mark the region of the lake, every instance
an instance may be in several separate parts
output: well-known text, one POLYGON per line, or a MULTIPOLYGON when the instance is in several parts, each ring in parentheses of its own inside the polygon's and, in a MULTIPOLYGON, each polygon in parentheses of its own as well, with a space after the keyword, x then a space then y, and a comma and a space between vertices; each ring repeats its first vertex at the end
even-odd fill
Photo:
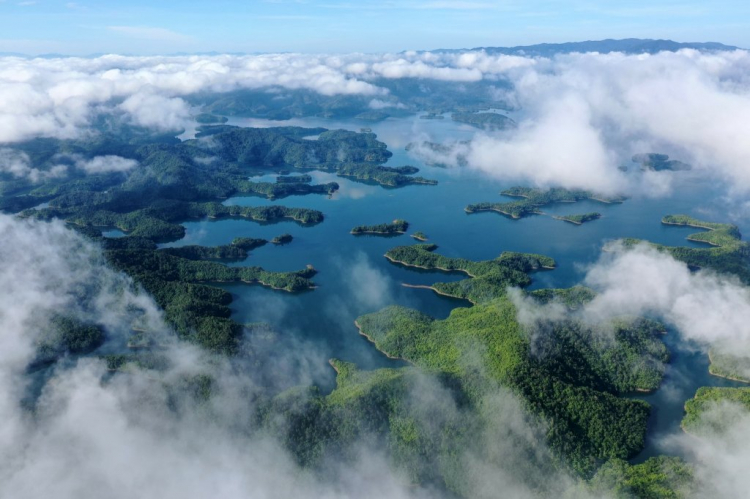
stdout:
MULTIPOLYGON (((441 254, 477 260, 493 259, 505 251, 538 253, 554 257, 558 268, 533 274, 532 288, 567 287, 580 283, 588 267, 599 258, 603 244, 616 238, 631 237, 669 245, 699 246, 684 239, 697 229, 662 225, 660 221, 665 214, 684 214, 721 221, 721 187, 692 174, 674 173, 675 184, 671 195, 655 199, 636 195, 622 204, 607 204, 591 201, 545 207, 544 212, 552 216, 600 211, 602 219, 579 226, 541 215, 515 221, 494 212, 468 215, 463 207, 476 202, 512 200, 500 195, 500 191, 517 184, 501 182, 468 168, 441 168, 428 166, 409 156, 404 147, 415 138, 465 140, 477 131, 472 127, 445 120, 424 120, 413 117, 373 123, 302 119, 281 122, 232 118, 228 124, 247 126, 300 126, 350 129, 371 128, 393 153, 388 166, 414 165, 422 169, 418 175, 438 180, 438 186, 417 185, 393 189, 356 182, 327 173, 311 171, 314 183, 337 181, 342 188, 331 197, 320 195, 294 196, 274 201, 258 197, 235 197, 224 203, 249 206, 276 204, 322 210, 326 221, 310 228, 291 222, 267 224, 231 219, 187 222, 185 239, 163 246, 198 244, 210 246, 230 243, 235 237, 270 238, 288 232, 295 238, 289 245, 256 248, 246 261, 232 264, 260 266, 271 271, 295 271, 310 263, 320 272, 314 279, 319 288, 295 295, 254 285, 234 284, 222 286, 234 295, 233 318, 240 322, 268 322, 284 334, 294 337, 310 356, 311 362, 322 365, 331 357, 353 362, 367 369, 401 364, 385 357, 359 335, 353 322, 357 316, 395 304, 417 309, 437 318, 444 318, 456 307, 471 306, 468 302, 440 296, 430 290, 407 288, 401 284, 422 284, 463 279, 465 274, 411 269, 388 262, 383 255, 390 248, 417 242, 406 234, 394 237, 354 236, 349 233, 355 225, 384 223, 400 217, 410 223, 409 233, 424 231, 441 254)), ((647 447, 635 461, 660 453, 662 437, 678 431, 685 401, 701 386, 729 386, 737 383, 708 375, 706 354, 682 344, 676 332, 670 332, 665 339, 674 355, 660 391, 639 397, 654 406, 647 447)), ((317 381, 325 389, 333 388, 334 372, 329 368, 317 381)), ((275 174, 253 179, 275 181, 275 174)))

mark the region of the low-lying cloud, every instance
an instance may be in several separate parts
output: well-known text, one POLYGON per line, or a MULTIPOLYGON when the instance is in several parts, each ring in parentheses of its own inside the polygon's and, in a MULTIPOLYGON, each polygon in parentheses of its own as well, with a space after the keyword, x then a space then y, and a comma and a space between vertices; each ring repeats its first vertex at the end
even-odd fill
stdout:
POLYGON ((660 252, 644 243, 636 248, 627 250, 620 248, 604 255, 588 272, 584 282, 600 293, 584 308, 590 317, 602 319, 616 315, 655 316, 675 326, 685 338, 704 345, 730 345, 734 354, 744 354, 750 357, 750 290, 735 278, 705 270, 691 272, 686 264, 677 261, 667 254, 660 252))
MULTIPOLYGON (((0 300, 9 306, 0 310, 0 440, 0 496, 24 499, 52 495, 63 498, 177 498, 222 497, 423 498, 443 496, 442 492, 414 485, 391 466, 384 444, 365 438, 346 454, 355 457, 345 462, 333 462, 316 471, 301 468, 279 441, 257 427, 251 416, 265 379, 254 377, 253 366, 236 359, 217 358, 175 340, 151 299, 133 286, 130 279, 107 268, 100 249, 65 227, 62 222, 45 223, 0 216, 0 235, 5 245, 0 257, 0 300), (125 338, 133 324, 160 336, 160 354, 167 359, 165 369, 153 371, 133 370, 112 375, 99 358, 64 359, 51 369, 31 409, 21 401, 28 400, 29 376, 25 368, 33 357, 39 328, 57 313, 72 314, 105 327, 108 344, 125 338), (184 380, 206 373, 214 379, 211 399, 199 405, 179 389, 184 380)), ((560 491, 575 484, 565 473, 541 476, 529 459, 529 446, 537 460, 549 463, 551 458, 538 429, 530 423, 520 403, 512 394, 499 388, 486 407, 493 420, 460 459, 472 475, 464 480, 471 497, 494 497, 499 487, 515 498, 535 497, 538 490, 560 491)), ((440 433, 442 420, 466 421, 473 414, 462 414, 448 391, 429 375, 420 376, 407 400, 428 431, 440 433)), ((271 373, 274 378, 294 374, 278 353, 271 373)), ((360 256, 353 262, 370 278, 380 279, 360 256)), ((305 354, 307 346, 288 353, 291 358, 305 354)), ((376 297, 363 295, 357 299, 369 305, 376 297)))
POLYGON ((197 94, 228 92, 243 89, 276 89, 313 91, 323 96, 361 96, 375 109, 408 106, 408 95, 397 98, 388 94, 387 81, 409 79, 454 83, 456 93, 465 92, 464 83, 480 83, 501 100, 517 107, 515 130, 495 133, 478 132, 464 155, 446 155, 444 163, 456 163, 458 157, 467 159, 470 166, 502 179, 522 180, 540 186, 554 185, 588 188, 608 193, 625 190, 661 194, 669 190, 669 174, 627 175, 617 169, 635 153, 663 151, 732 183, 738 193, 750 191, 750 146, 744 138, 750 133, 747 117, 750 113, 750 53, 741 50, 715 53, 686 50, 648 55, 601 54, 595 53, 559 55, 551 58, 490 55, 484 52, 320 55, 289 54, 152 57, 104 56, 90 59, 76 58, 42 59, 0 58, 0 142, 14 142, 40 136, 68 138, 79 136, 99 113, 122 113, 134 124, 161 130, 178 130, 188 123, 192 111, 186 99, 197 94))

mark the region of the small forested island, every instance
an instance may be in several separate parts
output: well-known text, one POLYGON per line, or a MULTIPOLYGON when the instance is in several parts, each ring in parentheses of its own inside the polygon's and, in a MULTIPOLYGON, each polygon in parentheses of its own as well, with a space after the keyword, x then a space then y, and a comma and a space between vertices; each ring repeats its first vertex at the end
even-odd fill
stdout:
POLYGON ((624 202, 625 198, 617 196, 606 196, 583 190, 572 190, 561 188, 554 188, 546 190, 524 187, 514 187, 501 192, 502 195, 513 197, 520 197, 524 199, 519 201, 500 203, 485 202, 469 205, 464 209, 468 213, 475 213, 485 211, 494 211, 514 219, 518 219, 532 215, 541 213, 540 207, 557 203, 572 203, 584 200, 593 200, 608 204, 624 202))
POLYGON ((443 114, 441 113, 432 112, 428 112, 428 113, 420 115, 419 118, 422 119, 427 119, 431 120, 434 119, 441 120, 445 118, 443 114))
POLYGON ((692 166, 686 163, 676 160, 670 160, 668 155, 656 153, 644 153, 642 154, 637 154, 632 157, 632 161, 641 165, 641 170, 662 171, 687 171, 692 169, 692 166))
POLYGON ((336 171, 339 176, 346 177, 350 177, 361 181, 377 183, 385 187, 398 187, 417 184, 428 185, 437 185, 437 181, 419 176, 412 176, 420 170, 412 166, 393 167, 363 164, 347 163, 338 167, 336 171))
POLYGON ((463 112, 461 113, 452 113, 451 117, 453 121, 464 123, 480 128, 490 130, 502 130, 516 127, 516 123, 508 117, 502 114, 490 112, 478 113, 471 113, 463 112))
POLYGON ((205 125, 210 124, 223 124, 227 122, 228 118, 224 116, 218 116, 213 114, 207 113, 201 113, 195 116, 195 120, 197 123, 205 125))
POLYGON ((375 225, 363 225, 354 227, 351 231, 351 234, 357 235, 364 234, 389 235, 403 234, 408 230, 409 224, 407 221, 401 219, 397 219, 392 222, 375 225))
POLYGON ((434 252, 439 247, 434 244, 418 244, 414 245, 394 247, 384 255, 391 262, 407 266, 431 270, 458 271, 464 272, 472 278, 454 282, 436 283, 428 287, 438 293, 456 298, 465 299, 477 304, 504 295, 507 287, 526 287, 532 283, 527 273, 541 269, 551 269, 555 267, 555 260, 543 255, 507 252, 502 253, 499 257, 493 260, 479 261, 447 257, 434 252))
POLYGON ((293 239, 293 236, 287 233, 274 237, 271 241, 271 243, 277 245, 281 245, 290 243, 293 239))
MULTIPOLYGON (((236 181, 235 185, 238 190, 238 194, 253 194, 263 196, 269 199, 274 199, 286 197, 292 195, 319 194, 324 194, 331 195, 339 189, 339 183, 333 182, 316 185, 311 185, 303 181, 290 181, 288 180, 279 182, 277 178, 277 183, 263 182, 254 182, 249 180, 241 181, 236 181)), ((295 177, 283 177, 287 179, 292 179, 295 177)))
POLYGON ((428 240, 428 236, 424 233, 420 231, 418 231, 412 234, 411 233, 411 237, 419 241, 423 242, 428 240))
POLYGON ((572 215, 555 216, 553 218, 571 223, 578 225, 601 218, 601 214, 597 212, 591 212, 591 213, 572 215))

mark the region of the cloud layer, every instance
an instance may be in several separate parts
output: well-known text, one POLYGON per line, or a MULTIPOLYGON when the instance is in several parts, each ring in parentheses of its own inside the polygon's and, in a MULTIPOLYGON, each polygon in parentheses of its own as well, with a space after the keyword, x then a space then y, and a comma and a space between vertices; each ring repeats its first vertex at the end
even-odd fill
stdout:
MULTIPOLYGON (((601 54, 595 53, 558 55, 552 58, 489 55, 485 52, 318 55, 284 54, 233 56, 128 57, 109 55, 91 59, 75 58, 43 59, 0 58, 0 142, 13 142, 40 136, 69 138, 79 136, 99 113, 121 113, 134 124, 161 130, 178 130, 189 122, 191 111, 186 98, 197 94, 275 88, 312 91, 324 96, 362 96, 375 108, 408 106, 389 95, 388 82, 405 78, 452 84, 458 94, 465 83, 484 85, 504 101, 518 105, 518 130, 490 134, 478 133, 466 155, 471 166, 503 179, 521 179, 541 186, 554 184, 595 189, 604 192, 643 189, 658 194, 669 188, 665 175, 626 176, 616 168, 633 154, 648 151, 667 152, 730 181, 738 192, 750 191, 750 146, 744 138, 749 135, 750 91, 750 53, 743 51, 710 53, 686 50, 648 55, 601 54)), ((448 155, 445 162, 456 161, 448 155)))

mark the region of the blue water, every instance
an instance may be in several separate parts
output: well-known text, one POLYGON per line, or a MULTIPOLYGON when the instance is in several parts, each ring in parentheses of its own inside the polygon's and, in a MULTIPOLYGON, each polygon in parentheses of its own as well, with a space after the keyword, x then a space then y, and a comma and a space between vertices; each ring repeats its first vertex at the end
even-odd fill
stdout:
MULTIPOLYGON (((394 154, 388 165, 412 164, 421 168, 420 175, 440 181, 437 186, 411 186, 395 189, 359 183, 327 173, 311 172, 314 183, 336 181, 342 188, 332 196, 316 195, 298 196, 272 201, 257 197, 235 197, 224 203, 248 206, 276 204, 322 210, 326 221, 310 228, 291 222, 260 224, 243 219, 186 222, 186 238, 168 245, 200 244, 209 245, 229 244, 235 237, 260 237, 269 239, 286 231, 295 238, 290 244, 279 246, 269 245, 254 250, 247 260, 233 265, 257 265, 273 271, 298 270, 311 263, 319 272, 315 279, 318 289, 294 295, 257 286, 235 284, 222 286, 234 295, 233 318, 241 322, 265 321, 300 341, 300 347, 310 354, 313 363, 323 365, 330 356, 351 361, 366 369, 395 365, 358 334, 353 322, 357 316, 394 304, 415 308, 435 317, 444 319, 456 307, 471 306, 466 302, 439 296, 430 290, 406 288, 401 284, 425 284, 462 279, 464 275, 405 268, 388 262, 382 255, 392 247, 416 242, 406 234, 397 237, 353 236, 349 232, 355 225, 384 223, 400 217, 411 222, 410 232, 424 231, 442 254, 479 260, 495 258, 504 251, 541 253, 557 259, 557 269, 534 274, 532 287, 567 287, 580 283, 588 267, 599 258, 603 244, 616 238, 631 237, 669 245, 698 245, 684 239, 697 229, 661 225, 662 215, 679 213, 721 221, 720 195, 720 188, 692 175, 675 174, 676 183, 672 195, 657 199, 635 197, 621 204, 605 204, 592 201, 544 207, 546 214, 515 221, 493 212, 468 215, 463 207, 476 202, 509 200, 498 193, 511 186, 465 168, 447 169, 427 166, 408 156, 404 148, 413 139, 469 139, 476 130, 449 120, 389 119, 377 124, 309 119, 280 122, 251 119, 232 119, 229 123, 245 126, 301 125, 356 130, 369 126, 394 154), (553 219, 550 215, 583 213, 598 210, 603 218, 580 226, 553 219)), ((678 430, 684 403, 701 386, 735 384, 709 375, 706 354, 681 348, 675 332, 665 338, 674 355, 662 389, 642 397, 654 406, 648 446, 638 460, 658 453, 660 438, 678 430)), ((333 385, 334 371, 324 369, 321 381, 325 388, 333 385)), ((275 181, 275 173, 254 180, 275 181)))

